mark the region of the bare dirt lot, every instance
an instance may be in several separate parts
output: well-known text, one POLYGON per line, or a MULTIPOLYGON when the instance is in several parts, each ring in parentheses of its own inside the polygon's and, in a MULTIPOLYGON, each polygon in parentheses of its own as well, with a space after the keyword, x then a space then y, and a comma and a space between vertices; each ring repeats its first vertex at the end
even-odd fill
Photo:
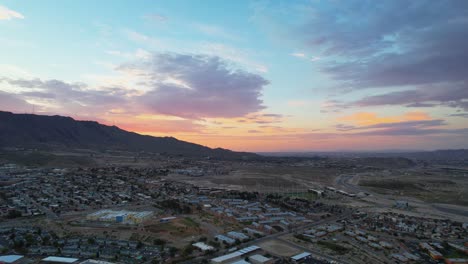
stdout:
POLYGON ((237 168, 228 175, 208 175, 200 177, 192 177, 181 175, 170 175, 176 179, 191 183, 199 186, 231 189, 248 191, 271 192, 284 192, 300 190, 305 190, 322 185, 323 186, 331 184, 340 172, 337 168, 319 168, 311 166, 288 166, 280 165, 276 166, 243 167, 237 168))
POLYGON ((297 254, 301 253, 302 252, 298 249, 292 247, 283 242, 278 240, 272 239, 273 240, 268 240, 259 244, 260 247, 264 250, 272 255, 274 255, 284 257, 290 257, 297 254))
POLYGON ((395 173, 388 175, 375 174, 361 177, 358 184, 377 193, 414 197, 430 203, 442 203, 468 206, 468 177, 462 173, 436 169, 428 171, 411 171, 399 174, 395 173))

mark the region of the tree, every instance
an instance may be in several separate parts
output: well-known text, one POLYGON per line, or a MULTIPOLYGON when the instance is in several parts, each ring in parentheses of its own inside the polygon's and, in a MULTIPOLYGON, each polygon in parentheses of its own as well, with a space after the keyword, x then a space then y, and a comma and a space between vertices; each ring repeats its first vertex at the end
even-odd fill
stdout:
POLYGON ((192 254, 194 250, 194 247, 190 244, 188 245, 184 248, 182 253, 184 257, 185 256, 188 256, 192 254))
POLYGON ((154 238, 153 244, 156 245, 165 245, 166 243, 166 241, 162 239, 156 238, 155 240, 154 238))
POLYGON ((170 247, 169 250, 169 255, 172 257, 174 257, 178 250, 178 249, 174 247, 170 247))
POLYGON ((143 243, 140 241, 138 241, 137 245, 137 249, 141 249, 143 247, 143 243))
POLYGON ((21 212, 15 209, 11 210, 8 213, 7 217, 11 219, 17 218, 22 216, 21 212))

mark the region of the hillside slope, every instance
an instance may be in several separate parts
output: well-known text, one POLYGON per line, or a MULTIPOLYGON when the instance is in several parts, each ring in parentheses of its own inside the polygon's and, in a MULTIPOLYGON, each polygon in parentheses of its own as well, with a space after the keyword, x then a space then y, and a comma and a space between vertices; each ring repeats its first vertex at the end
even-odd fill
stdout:
POLYGON ((251 153, 235 152, 229 150, 217 148, 213 149, 200 145, 178 140, 172 137, 157 137, 147 136, 123 130, 115 126, 108 126, 100 124, 94 121, 77 121, 70 117, 58 116, 50 116, 26 114, 15 114, 8 112, 0 111, 0 147, 50 148, 82 148, 98 150, 110 150, 143 151, 174 155, 180 155, 196 157, 210 156, 214 158, 233 159, 245 157, 253 157, 257 155, 251 153))

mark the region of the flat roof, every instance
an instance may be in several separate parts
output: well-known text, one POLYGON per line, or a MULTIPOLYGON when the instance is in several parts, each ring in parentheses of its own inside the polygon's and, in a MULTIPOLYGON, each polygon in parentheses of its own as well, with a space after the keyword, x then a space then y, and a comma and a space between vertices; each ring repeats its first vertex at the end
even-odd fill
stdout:
POLYGON ((226 255, 225 255, 212 259, 212 262, 218 262, 220 263, 228 260, 231 259, 242 256, 242 253, 241 253, 237 251, 226 255))
POLYGON ((253 245, 255 246, 250 246, 242 249, 237 252, 239 252, 243 254, 246 254, 259 249, 261 248, 258 246, 253 245))
POLYGON ((249 257, 250 260, 254 260, 260 262, 266 262, 270 260, 270 258, 268 258, 262 255, 258 254, 254 255, 249 257))
POLYGON ((234 258, 238 257, 243 255, 254 251, 261 248, 261 247, 253 245, 255 246, 250 246, 234 252, 229 254, 225 255, 212 259, 212 262, 221 262, 234 258))
POLYGON ((23 255, 2 255, 4 256, 0 256, 0 262, 8 263, 12 263, 24 257, 23 255))
POLYGON ((89 259, 87 260, 86 260, 80 263, 81 264, 113 264, 115 263, 99 260, 89 259))
POLYGON ((54 256, 50 256, 43 259, 41 260, 44 261, 51 262, 68 263, 73 263, 79 260, 76 258, 58 257, 54 256))
POLYGON ((240 260, 232 263, 230 264, 251 264, 251 263, 244 260, 240 260))
POLYGON ((299 260, 312 255, 310 254, 312 253, 306 252, 302 252, 304 253, 301 253, 290 258, 294 260, 299 260))

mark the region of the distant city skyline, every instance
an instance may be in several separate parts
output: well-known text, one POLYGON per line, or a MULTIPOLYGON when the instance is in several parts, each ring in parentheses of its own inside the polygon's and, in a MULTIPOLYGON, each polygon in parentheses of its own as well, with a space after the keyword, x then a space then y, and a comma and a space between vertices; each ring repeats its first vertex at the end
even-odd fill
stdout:
POLYGON ((394 0, 390 1, 207 1, 7 1, 0 1, 0 110, 18 113, 54 114, 70 116, 79 120, 92 120, 142 134, 173 137, 207 146, 254 152, 305 151, 422 150, 468 148, 468 2, 463 0, 417 1, 394 0))

